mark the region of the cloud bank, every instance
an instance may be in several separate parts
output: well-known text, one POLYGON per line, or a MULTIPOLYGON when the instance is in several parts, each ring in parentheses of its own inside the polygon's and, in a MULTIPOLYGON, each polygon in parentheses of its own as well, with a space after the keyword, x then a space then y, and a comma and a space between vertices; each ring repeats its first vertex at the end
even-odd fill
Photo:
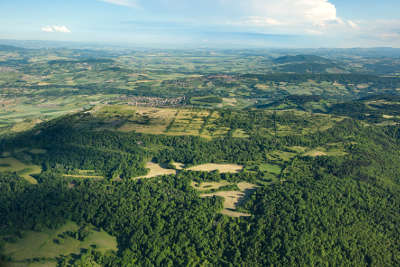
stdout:
POLYGON ((54 32, 59 33, 71 33, 71 31, 65 26, 59 26, 55 25, 49 26, 49 25, 41 28, 41 29, 43 32, 54 33, 54 32))
POLYGON ((148 28, 153 31, 167 32, 179 29, 198 31, 206 29, 213 31, 228 32, 243 32, 265 34, 277 34, 312 37, 318 37, 330 45, 334 43, 345 46, 348 42, 355 45, 364 45, 366 39, 375 44, 400 44, 400 27, 398 21, 360 20, 354 17, 345 18, 340 16, 333 0, 197 0, 97 0, 103 2, 131 8, 140 17, 149 17, 148 21, 144 20, 137 28, 148 28), (160 20, 161 27, 151 25, 153 19, 160 20), (169 28, 171 24, 175 25, 169 28))
POLYGON ((122 6, 131 7, 138 7, 138 5, 136 1, 134 0, 100 0, 100 1, 108 3, 122 6))

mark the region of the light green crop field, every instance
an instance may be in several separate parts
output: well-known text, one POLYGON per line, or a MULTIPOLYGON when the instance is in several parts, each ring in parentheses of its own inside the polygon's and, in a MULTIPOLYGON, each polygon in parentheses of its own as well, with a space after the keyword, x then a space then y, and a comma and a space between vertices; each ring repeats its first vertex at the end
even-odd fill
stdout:
POLYGON ((15 172, 22 177, 32 184, 36 184, 38 182, 30 175, 39 174, 40 174, 42 170, 40 166, 29 164, 22 163, 22 162, 12 157, 6 157, 4 158, 0 158, 0 172, 15 172))
POLYGON ((282 168, 280 166, 266 163, 263 163, 259 165, 260 170, 262 171, 266 171, 273 174, 278 175, 281 173, 282 168))
POLYGON ((87 227, 88 235, 81 241, 68 235, 67 232, 76 232, 80 229, 77 224, 73 222, 69 222, 57 230, 50 230, 50 229, 40 232, 27 231, 22 233, 23 237, 17 240, 13 243, 5 243, 3 250, 4 256, 11 258, 10 262, 5 264, 8 266, 55 266, 56 260, 59 257, 74 254, 79 254, 83 248, 84 249, 95 248, 95 250, 105 253, 108 251, 117 251, 117 243, 116 238, 111 236, 102 230, 99 231, 92 226, 87 227), (35 258, 43 259, 43 265, 29 265, 28 261, 35 258))
MULTIPOLYGON (((176 136, 190 135, 203 137, 209 139, 226 136, 230 129, 216 124, 219 117, 218 112, 211 112, 203 109, 171 108, 163 108, 141 107, 122 105, 116 105, 112 106, 105 106, 94 109, 91 114, 105 122, 101 129, 109 129, 124 132, 134 132, 149 134, 160 134, 176 136)), ((242 131, 238 131, 236 137, 246 137, 247 135, 242 131)))

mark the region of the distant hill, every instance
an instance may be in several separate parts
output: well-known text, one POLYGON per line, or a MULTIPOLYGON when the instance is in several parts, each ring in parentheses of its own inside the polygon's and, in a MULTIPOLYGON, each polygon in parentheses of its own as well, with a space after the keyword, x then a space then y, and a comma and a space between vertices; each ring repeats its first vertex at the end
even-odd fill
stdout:
POLYGON ((275 64, 279 64, 296 63, 306 62, 311 63, 311 62, 316 63, 324 63, 326 64, 333 63, 333 61, 329 59, 322 57, 314 55, 298 55, 292 56, 289 55, 285 56, 279 57, 273 60, 275 64))
POLYGON ((12 52, 17 51, 26 51, 27 49, 19 47, 7 45, 1 45, 0 43, 0 51, 12 52))
POLYGON ((273 63, 278 65, 275 69, 282 72, 303 73, 342 73, 346 71, 332 60, 322 57, 314 55, 294 55, 296 56, 287 55, 273 59, 273 63))

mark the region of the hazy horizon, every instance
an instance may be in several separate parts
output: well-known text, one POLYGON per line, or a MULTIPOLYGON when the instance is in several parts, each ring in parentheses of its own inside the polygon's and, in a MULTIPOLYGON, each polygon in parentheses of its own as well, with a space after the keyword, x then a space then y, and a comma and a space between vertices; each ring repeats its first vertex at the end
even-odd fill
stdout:
POLYGON ((169 1, 161 0, 90 0, 80 1, 74 0, 66 2, 45 0, 37 1, 19 0, 15 1, 5 0, 0 3, 0 39, 55 41, 161 48, 310 48, 350 48, 387 47, 400 48, 400 20, 396 11, 400 9, 400 2, 392 0, 383 1, 378 4, 371 0, 364 1, 358 0, 349 2, 342 0, 251 0, 246 2, 235 0, 221 0, 213 1, 205 0, 200 2, 176 0, 169 1))

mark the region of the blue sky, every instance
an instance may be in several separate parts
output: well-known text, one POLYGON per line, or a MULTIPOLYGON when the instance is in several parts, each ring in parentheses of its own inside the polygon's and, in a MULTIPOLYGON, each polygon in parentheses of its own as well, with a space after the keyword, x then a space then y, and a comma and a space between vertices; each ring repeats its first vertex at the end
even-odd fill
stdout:
POLYGON ((0 39, 43 40, 75 41, 120 44, 134 46, 177 47, 293 47, 361 47, 384 46, 400 47, 400 0, 223 0, 60 0, 0 0, 0 39))

